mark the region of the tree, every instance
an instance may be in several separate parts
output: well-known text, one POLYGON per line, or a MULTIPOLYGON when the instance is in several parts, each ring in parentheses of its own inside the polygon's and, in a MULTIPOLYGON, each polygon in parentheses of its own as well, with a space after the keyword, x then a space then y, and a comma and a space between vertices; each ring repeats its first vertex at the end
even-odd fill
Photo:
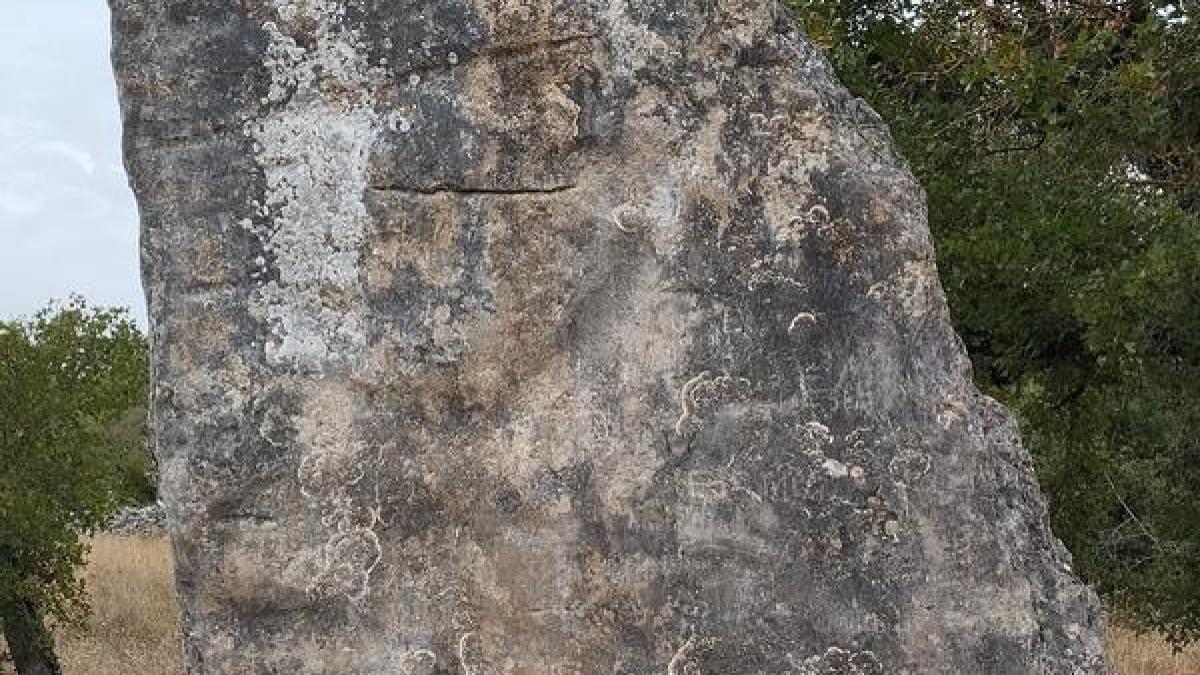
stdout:
POLYGON ((980 386, 1016 410, 1048 498, 1052 526, 1074 555, 1078 571, 1125 617, 1164 631, 1179 644, 1200 637, 1200 373, 1200 30, 1192 1, 992 0, 791 0, 813 39, 823 45, 842 79, 881 113, 928 192, 931 225, 952 313, 970 352, 980 386))
POLYGON ((0 624, 20 675, 46 675, 60 673, 46 621, 75 622, 87 615, 86 595, 76 569, 83 563, 87 546, 85 537, 106 521, 121 504, 141 496, 145 479, 137 477, 146 453, 142 425, 148 382, 146 339, 123 310, 90 308, 78 297, 63 306, 52 305, 27 321, 0 322, 0 624))

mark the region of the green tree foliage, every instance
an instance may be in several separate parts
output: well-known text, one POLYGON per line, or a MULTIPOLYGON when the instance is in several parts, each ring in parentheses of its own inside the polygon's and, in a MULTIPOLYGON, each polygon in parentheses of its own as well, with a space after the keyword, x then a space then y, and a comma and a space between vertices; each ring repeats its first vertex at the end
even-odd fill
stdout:
POLYGON ((957 325, 971 354, 981 386, 1016 410, 1048 496, 1052 526, 1074 554, 1077 568, 1119 612, 1182 642, 1200 637, 1200 32, 1195 5, 1149 1, 1035 0, 968 2, 960 0, 793 0, 789 2, 849 87, 878 109, 927 190, 939 263, 957 325))
POLYGON ((75 572, 87 553, 84 537, 108 519, 119 505, 146 497, 148 461, 144 437, 144 410, 148 383, 147 346, 144 337, 123 310, 93 309, 76 298, 64 306, 52 306, 27 321, 0 322, 0 619, 12 656, 22 675, 59 672, 44 620, 72 622, 85 616, 87 608, 82 581, 75 572))

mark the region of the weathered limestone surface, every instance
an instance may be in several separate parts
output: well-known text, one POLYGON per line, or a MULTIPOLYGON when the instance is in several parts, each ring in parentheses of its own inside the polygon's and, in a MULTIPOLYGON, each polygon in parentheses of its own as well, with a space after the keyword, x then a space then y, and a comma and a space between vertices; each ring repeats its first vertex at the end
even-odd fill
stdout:
POLYGON ((1009 414, 974 390, 937 281, 922 195, 877 116, 837 84, 822 58, 775 3, 746 0, 112 0, 128 163, 143 214, 145 282, 151 304, 157 446, 184 607, 190 673, 566 674, 1105 673, 1096 607, 1044 524, 1043 504, 1009 414))

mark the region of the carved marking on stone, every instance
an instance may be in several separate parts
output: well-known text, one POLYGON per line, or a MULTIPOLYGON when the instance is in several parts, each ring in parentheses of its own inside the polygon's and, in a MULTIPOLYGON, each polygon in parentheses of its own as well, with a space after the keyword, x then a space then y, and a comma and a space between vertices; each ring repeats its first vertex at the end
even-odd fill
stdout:
POLYGON ((818 227, 823 227, 829 225, 831 221, 830 213, 825 206, 818 204, 812 206, 804 216, 805 223, 811 225, 818 227))
POLYGON ((458 645, 458 658, 464 675, 475 675, 473 669, 468 665, 466 653, 468 642, 474 633, 472 632, 466 632, 460 637, 458 645))
POLYGON ((753 293, 762 288, 773 285, 790 287, 800 294, 807 293, 808 285, 802 281, 781 273, 768 267, 761 261, 756 261, 752 268, 747 281, 747 289, 753 293))
POLYGON ((889 473, 898 481, 905 484, 919 480, 927 474, 931 467, 931 460, 927 454, 908 448, 903 448, 889 461, 888 468, 889 473))
POLYGON ((820 204, 814 204, 805 212, 793 218, 789 223, 788 236, 795 239, 810 231, 825 236, 831 224, 831 217, 827 208, 820 204))
POLYGON ((818 421, 814 420, 807 423, 802 427, 801 431, 806 443, 805 453, 811 454, 823 452, 824 447, 833 443, 834 437, 827 426, 818 421))
POLYGON ((789 653, 787 656, 793 668, 797 668, 797 675, 883 675, 882 665, 873 651, 852 651, 836 647, 830 647, 823 654, 809 657, 801 661, 797 656, 789 653))
POLYGON ((680 397, 681 413, 675 425, 675 433, 680 436, 684 435, 686 425, 693 419, 694 415, 695 401, 693 397, 694 390, 710 376, 709 370, 703 372, 689 380, 684 384, 680 392, 680 397))
POLYGON ((610 216, 611 221, 616 228, 622 232, 629 234, 637 234, 640 230, 626 225, 625 221, 630 213, 631 209, 628 204, 623 204, 614 208, 610 216))
POLYGON ((795 336, 804 332, 804 331, 817 325, 817 319, 815 315, 809 312, 803 312, 796 315, 792 320, 788 329, 789 334, 795 336))
POLYGON ((694 649, 696 642, 696 636, 693 634, 677 649, 668 663, 667 668, 667 675, 684 675, 684 671, 681 669, 688 654, 694 649))
POLYGON ((753 128, 752 135, 760 137, 768 137, 777 135, 787 124, 789 120, 789 116, 784 114, 777 114, 769 116, 762 113, 750 113, 749 118, 753 128))
POLYGON ((634 200, 624 202, 613 208, 610 214, 610 222, 619 230, 628 234, 635 234, 658 228, 667 228, 678 221, 681 205, 674 189, 668 185, 655 186, 653 191, 634 200))

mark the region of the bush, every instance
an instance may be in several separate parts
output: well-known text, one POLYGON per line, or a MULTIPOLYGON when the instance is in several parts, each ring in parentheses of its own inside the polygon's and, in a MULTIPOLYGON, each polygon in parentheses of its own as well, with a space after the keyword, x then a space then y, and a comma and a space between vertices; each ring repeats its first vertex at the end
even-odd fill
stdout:
POLYGON ((120 505, 145 498, 149 493, 144 423, 148 378, 146 339, 123 310, 93 309, 77 297, 64 306, 53 305, 26 321, 0 322, 0 619, 13 659, 22 675, 60 672, 44 621, 75 622, 86 616, 87 606, 81 579, 75 574, 86 553, 84 537, 106 521, 120 505))

